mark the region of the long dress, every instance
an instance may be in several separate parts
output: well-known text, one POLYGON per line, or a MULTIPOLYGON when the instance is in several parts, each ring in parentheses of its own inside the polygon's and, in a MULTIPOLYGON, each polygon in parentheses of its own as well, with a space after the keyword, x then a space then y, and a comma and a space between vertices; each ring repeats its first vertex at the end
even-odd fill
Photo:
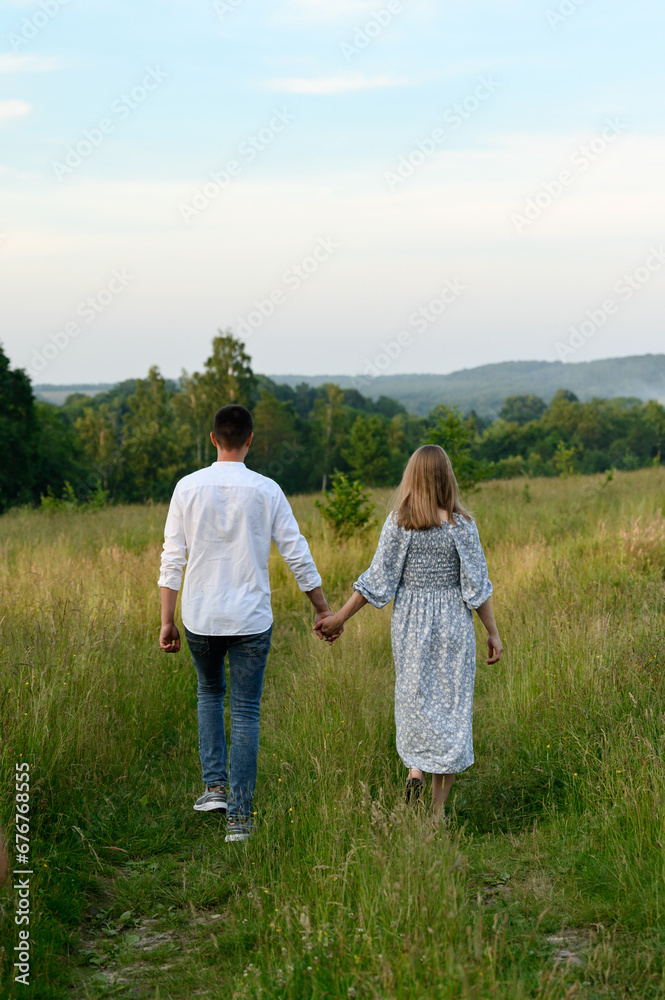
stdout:
POLYGON ((394 597, 391 627, 392 647, 396 673, 395 694, 396 746, 404 765, 430 773, 455 773, 467 769, 474 761, 472 733, 473 694, 476 662, 476 646, 472 610, 483 604, 493 591, 475 522, 454 514, 455 523, 444 521, 440 527, 409 531, 397 525, 394 512, 385 521, 372 563, 352 586, 374 606, 381 609, 394 597))

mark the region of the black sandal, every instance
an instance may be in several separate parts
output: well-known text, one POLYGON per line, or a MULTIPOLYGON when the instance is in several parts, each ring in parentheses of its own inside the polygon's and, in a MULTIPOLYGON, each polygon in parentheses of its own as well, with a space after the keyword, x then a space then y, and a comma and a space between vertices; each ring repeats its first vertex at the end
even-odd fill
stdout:
POLYGON ((425 787, 425 782, 419 778, 408 778, 405 787, 405 800, 407 805, 416 803, 420 800, 425 787))

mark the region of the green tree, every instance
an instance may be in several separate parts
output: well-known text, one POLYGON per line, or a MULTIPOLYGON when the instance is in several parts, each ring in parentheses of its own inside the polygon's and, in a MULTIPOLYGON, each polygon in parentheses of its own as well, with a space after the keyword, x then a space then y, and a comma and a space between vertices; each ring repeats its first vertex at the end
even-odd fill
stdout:
POLYGON ((312 441, 316 453, 313 458, 321 479, 321 489, 325 491, 330 476, 340 463, 342 449, 348 424, 347 412, 344 406, 342 389, 333 384, 325 384, 321 387, 322 395, 314 403, 312 422, 312 441))
POLYGON ((498 414, 500 418, 508 422, 512 422, 522 425, 533 420, 538 420, 547 409, 546 403, 539 397, 533 394, 526 394, 522 395, 514 395, 506 398, 498 414))
POLYGON ((387 437, 392 469, 391 483, 397 484, 401 479, 404 469, 409 458, 422 442, 426 427, 426 419, 407 413, 397 413, 390 420, 387 437))
POLYGON ((573 476, 574 470, 575 448, 566 448, 563 441, 559 441, 557 447, 556 451, 552 459, 552 465, 560 477, 573 476))
POLYGON ((209 435, 212 428, 215 411, 228 403, 237 403, 249 407, 256 389, 256 379, 251 368, 251 360, 244 348, 244 344, 230 333, 221 331, 213 338, 211 355, 206 359, 202 373, 196 372, 190 375, 183 370, 180 381, 180 391, 176 398, 176 405, 181 421, 187 425, 194 444, 194 459, 198 468, 204 465, 212 451, 209 435))
POLYGON ((451 461, 461 491, 469 491, 485 476, 488 470, 485 464, 474 457, 472 452, 475 436, 473 424, 462 416, 458 409, 441 404, 430 413, 428 420, 430 426, 423 443, 438 444, 446 451, 451 461))
POLYGON ((388 420, 378 415, 358 415, 352 426, 347 447, 342 450, 342 455, 348 463, 354 476, 362 479, 370 485, 376 486, 391 482, 393 477, 393 467, 388 440, 388 420))
POLYGON ((554 429, 558 432, 564 431, 567 436, 574 433, 578 424, 580 416, 580 404, 576 395, 568 390, 561 388, 556 391, 551 401, 548 409, 543 415, 543 427, 547 429, 554 429))
POLYGON ((35 449, 36 471, 34 486, 34 498, 35 502, 50 490, 59 496, 67 481, 80 491, 87 473, 87 466, 77 434, 64 417, 61 407, 42 401, 36 401, 35 412, 38 430, 35 449))
POLYGON ((86 406, 81 416, 76 419, 74 426, 84 455, 99 480, 98 485, 106 491, 113 483, 120 461, 120 444, 116 427, 116 422, 108 404, 104 403, 96 407, 86 406))
POLYGON ((204 366, 205 374, 208 378, 211 392, 215 394, 218 401, 215 410, 229 403, 235 403, 249 407, 255 391, 256 379, 251 367, 251 359, 244 349, 244 343, 234 337, 230 331, 225 332, 219 331, 219 335, 213 338, 211 355, 207 359, 204 366))
POLYGON ((389 418, 392 418, 398 415, 406 415, 407 411, 403 405, 395 400, 382 394, 374 404, 375 412, 389 418))
POLYGON ((158 368, 152 366, 145 380, 137 380, 136 391, 128 400, 129 411, 124 423, 123 450, 123 486, 126 500, 167 500, 170 496, 176 481, 186 470, 186 450, 178 427, 175 410, 172 402, 173 392, 168 387, 158 368))
POLYGON ((3 447, 2 461, 0 465, 0 513, 15 504, 28 503, 33 499, 36 474, 35 453, 39 433, 33 392, 28 375, 21 369, 10 369, 9 361, 0 345, 0 441, 3 447))
POLYGON ((305 452, 297 425, 297 418, 290 403, 278 402, 271 393, 263 392, 260 399, 253 408, 254 430, 254 439, 247 457, 248 467, 261 474, 276 480, 285 492, 295 492, 301 485, 300 467, 305 452))

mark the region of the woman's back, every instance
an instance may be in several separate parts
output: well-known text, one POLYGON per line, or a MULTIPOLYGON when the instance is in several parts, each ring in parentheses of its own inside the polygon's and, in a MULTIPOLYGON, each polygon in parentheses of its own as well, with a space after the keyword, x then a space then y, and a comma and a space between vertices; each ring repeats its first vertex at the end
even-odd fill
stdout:
POLYGON ((460 586, 460 558, 448 522, 439 527, 434 527, 430 529, 410 532, 409 546, 405 558, 399 587, 414 590, 440 590, 460 586))

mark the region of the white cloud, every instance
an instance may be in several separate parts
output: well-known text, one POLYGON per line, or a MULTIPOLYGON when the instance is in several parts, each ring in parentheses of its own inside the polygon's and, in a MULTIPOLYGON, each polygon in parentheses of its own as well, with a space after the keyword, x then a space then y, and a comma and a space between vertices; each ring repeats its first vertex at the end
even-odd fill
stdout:
POLYGON ((347 74, 338 76, 313 79, 301 77, 281 78, 272 80, 268 84, 268 89, 285 93, 300 94, 317 94, 328 95, 344 93, 361 90, 387 88, 407 85, 411 82, 407 78, 386 76, 369 78, 359 74, 347 74))
POLYGON ((59 59, 56 57, 41 57, 36 55, 5 52, 7 53, 0 53, 0 73, 23 72, 39 72, 52 70, 59 65, 59 59))
POLYGON ((30 111, 31 105, 22 100, 14 99, 0 101, 0 122, 25 115, 30 111))

